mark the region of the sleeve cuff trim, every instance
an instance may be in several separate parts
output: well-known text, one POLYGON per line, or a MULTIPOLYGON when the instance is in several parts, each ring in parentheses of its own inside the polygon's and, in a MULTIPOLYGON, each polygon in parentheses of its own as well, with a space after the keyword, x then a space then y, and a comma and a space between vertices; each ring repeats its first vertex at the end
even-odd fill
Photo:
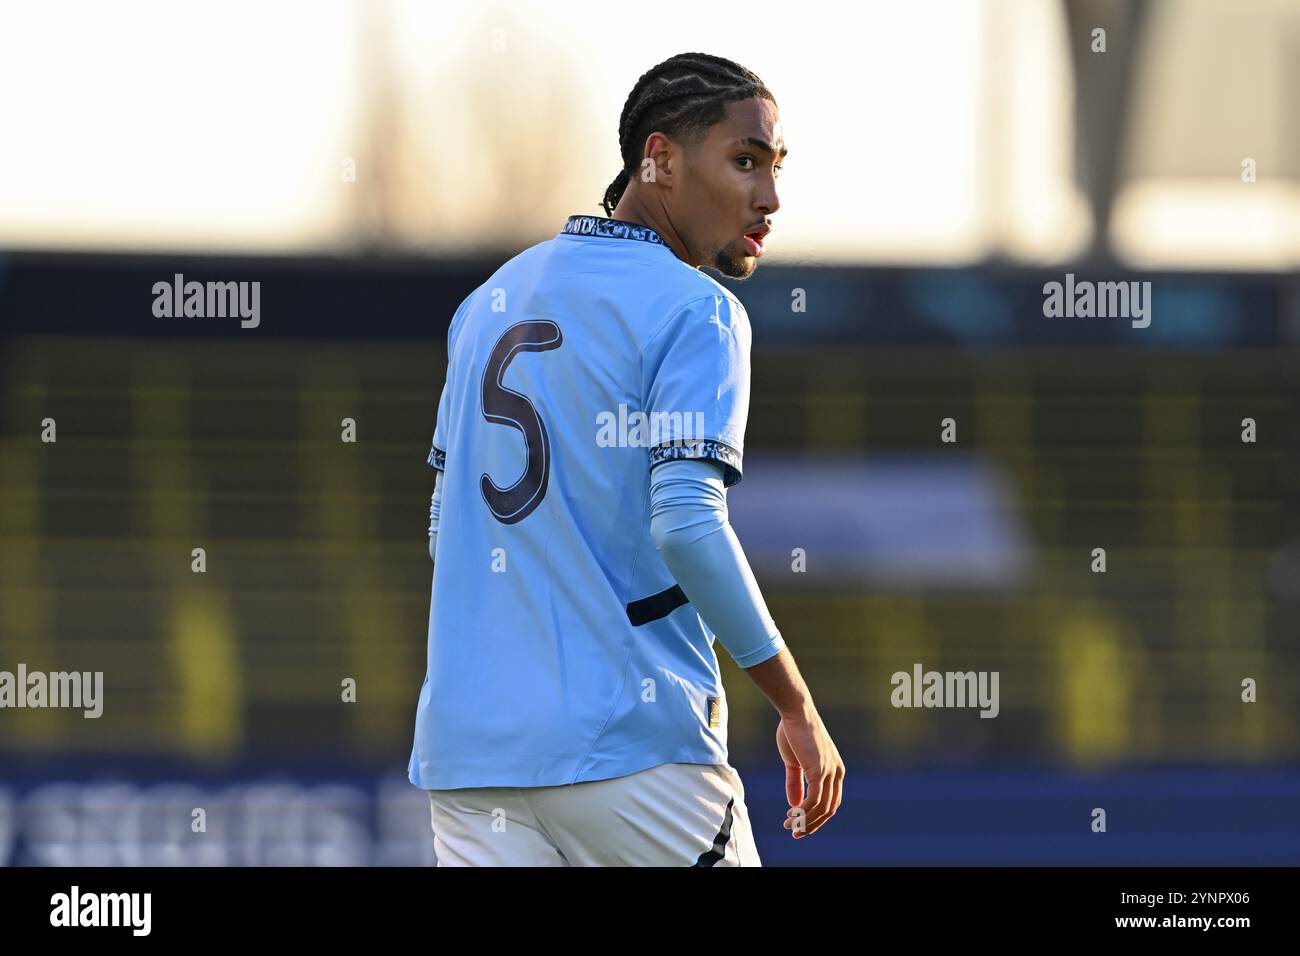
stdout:
POLYGON ((660 444, 650 449, 650 470, 666 461, 681 460, 709 460, 721 465, 724 473, 724 487, 730 488, 741 480, 741 453, 734 447, 715 439, 684 439, 660 444))

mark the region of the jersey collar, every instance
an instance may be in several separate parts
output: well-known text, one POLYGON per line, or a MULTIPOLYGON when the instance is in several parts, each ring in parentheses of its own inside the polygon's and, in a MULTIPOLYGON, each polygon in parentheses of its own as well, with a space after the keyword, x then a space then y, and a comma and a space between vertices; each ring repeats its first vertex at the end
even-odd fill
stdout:
POLYGON ((653 229, 645 225, 614 219, 589 215, 573 215, 568 218, 561 234, 622 239, 638 240, 666 246, 662 237, 653 229))

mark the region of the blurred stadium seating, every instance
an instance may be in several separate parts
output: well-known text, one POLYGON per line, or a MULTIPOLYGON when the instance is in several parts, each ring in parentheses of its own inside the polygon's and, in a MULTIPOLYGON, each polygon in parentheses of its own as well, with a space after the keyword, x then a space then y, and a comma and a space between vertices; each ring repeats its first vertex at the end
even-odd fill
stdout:
MULTIPOLYGON (((1066 836, 907 843, 920 792, 964 806, 972 790, 1044 786, 1071 800, 1070 774, 1095 774, 1123 792, 1128 773, 1192 766, 1263 768, 1243 781, 1240 802, 1277 800, 1269 769, 1296 763, 1299 655, 1295 641, 1300 364, 1286 342, 1296 289, 1285 280, 1236 277, 1208 283, 1229 305, 1252 296, 1279 304, 1263 324, 1239 331, 1254 347, 1015 345, 1014 327, 958 345, 912 341, 927 315, 907 305, 869 324, 849 305, 815 317, 838 341, 809 344, 798 324, 777 325, 755 308, 754 392, 744 482, 731 493, 733 521, 851 769, 857 808, 818 860, 1039 861, 1049 848, 1091 859, 1066 836), (921 661, 927 668, 1000 671, 1000 718, 892 709, 889 675, 921 661), (1241 676, 1259 680, 1260 704, 1240 704, 1241 676), (1108 549, 1108 574, 1090 573, 1092 547, 1108 549), (1240 421, 1256 418, 1260 442, 1242 444, 1240 421), (938 441, 943 417, 959 423, 955 445, 938 441), (807 571, 791 571, 793 548, 806 550, 807 571)), ((444 367, 447 306, 481 280, 479 262, 427 274, 382 264, 332 276, 330 263, 185 263, 187 274, 260 274, 273 308, 254 349, 238 326, 191 318, 168 337, 130 335, 151 276, 174 263, 14 256, 5 268, 0 298, 13 320, 3 347, 0 613, 7 659, 106 672, 105 720, 85 721, 76 711, 9 711, 0 731, 12 802, 50 779, 93 781, 136 766, 136 780, 230 781, 269 787, 257 773, 307 775, 281 781, 303 805, 317 806, 309 782, 349 781, 348 799, 375 820, 406 760, 423 659, 431 566, 426 555, 427 437, 444 367), (388 290, 367 317, 348 312, 376 286, 388 290), (339 704, 343 677, 358 680, 357 704, 339 704), (58 421, 58 444, 39 441, 42 418, 58 421), (339 441, 343 418, 356 419, 358 442, 339 441), (194 547, 206 549, 207 573, 190 571, 194 547)), ((771 709, 725 657, 734 763, 751 772, 754 809, 777 815, 771 709)), ((271 842, 248 858, 420 862, 418 833, 401 850, 271 842)), ((847 301, 925 280, 859 269, 829 274, 847 301)), ((966 280, 987 296, 1012 298, 1029 277, 973 273, 966 280)), ((1263 840, 1276 855, 1300 847, 1295 821, 1263 840)), ((818 279, 771 269, 764 282, 809 285, 811 302, 822 301, 818 279)), ((1154 858, 1183 859, 1176 838, 1161 852, 1157 828, 1143 835, 1154 858)), ((1230 841, 1202 852, 1236 860, 1244 845, 1230 841)), ((805 863, 775 842, 764 851, 805 863)))

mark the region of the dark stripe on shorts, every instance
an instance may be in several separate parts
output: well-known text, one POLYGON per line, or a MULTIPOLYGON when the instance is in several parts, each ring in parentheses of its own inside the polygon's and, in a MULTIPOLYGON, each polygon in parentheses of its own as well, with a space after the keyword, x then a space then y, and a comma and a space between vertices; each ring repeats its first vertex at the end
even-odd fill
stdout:
POLYGON ((687 597, 679 585, 675 585, 654 595, 627 604, 626 609, 629 620, 634 628, 664 618, 673 611, 689 602, 687 597))
POLYGON ((694 865, 696 867, 710 867, 714 866, 725 857, 726 846, 729 840, 733 817, 734 796, 728 803, 723 822, 713 842, 712 848, 701 855, 694 865))

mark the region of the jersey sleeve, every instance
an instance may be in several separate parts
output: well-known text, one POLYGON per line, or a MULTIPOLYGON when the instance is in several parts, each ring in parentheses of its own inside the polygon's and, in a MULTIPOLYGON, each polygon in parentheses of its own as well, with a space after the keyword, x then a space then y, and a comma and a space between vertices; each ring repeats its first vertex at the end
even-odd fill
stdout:
POLYGON ((708 460, 722 467, 725 488, 741 481, 744 436, 749 408, 751 335, 748 317, 739 302, 719 293, 689 302, 655 332, 642 351, 645 386, 644 410, 649 422, 650 469, 673 460, 708 460))

